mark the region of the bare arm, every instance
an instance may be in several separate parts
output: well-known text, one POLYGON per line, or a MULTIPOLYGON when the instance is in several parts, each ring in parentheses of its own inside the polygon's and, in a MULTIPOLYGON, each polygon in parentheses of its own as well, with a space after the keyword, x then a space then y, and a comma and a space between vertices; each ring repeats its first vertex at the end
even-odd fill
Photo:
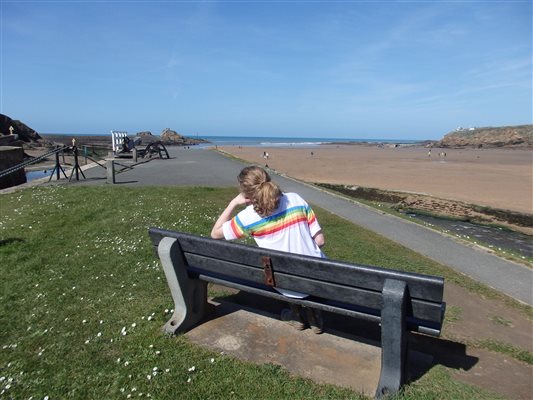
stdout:
POLYGON ((212 239, 224 239, 223 228, 223 224, 231 219, 233 212, 235 208, 241 205, 249 204, 250 200, 246 198, 241 194, 232 199, 226 208, 221 214, 215 223, 212 229, 211 234, 212 239))
POLYGON ((313 238, 313 239, 315 242, 319 247, 323 247, 325 243, 325 238, 323 233, 321 232, 323 231, 318 231, 320 232, 317 232, 313 238))

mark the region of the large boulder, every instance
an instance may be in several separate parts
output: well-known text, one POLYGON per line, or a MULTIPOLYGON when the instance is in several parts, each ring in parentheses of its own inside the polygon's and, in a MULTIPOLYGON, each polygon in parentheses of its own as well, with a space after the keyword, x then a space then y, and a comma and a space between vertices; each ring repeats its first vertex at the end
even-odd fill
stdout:
POLYGON ((41 136, 34 130, 18 120, 14 120, 7 116, 0 113, 0 135, 10 135, 12 130, 13 135, 18 135, 18 139, 24 142, 29 143, 37 142, 42 140, 41 136), (10 127, 14 128, 10 131, 10 127))
POLYGON ((160 140, 166 145, 172 145, 185 146, 196 145, 202 143, 208 143, 208 141, 204 139, 196 138, 190 138, 179 134, 175 131, 168 128, 165 128, 160 135, 160 140))
POLYGON ((151 137, 153 136, 151 132, 149 131, 144 131, 136 133, 136 136, 139 137, 151 137))
POLYGON ((446 134, 442 140, 438 143, 437 147, 447 147, 451 148, 456 147, 529 147, 533 146, 533 125, 522 125, 520 126, 515 126, 492 128, 494 127, 476 128, 458 128, 456 131, 446 134))

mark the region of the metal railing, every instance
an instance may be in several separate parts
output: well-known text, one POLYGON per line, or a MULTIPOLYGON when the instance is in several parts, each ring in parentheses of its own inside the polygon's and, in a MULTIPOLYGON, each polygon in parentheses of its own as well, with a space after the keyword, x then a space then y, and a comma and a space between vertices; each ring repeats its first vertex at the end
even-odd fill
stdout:
POLYGON ((62 146, 48 152, 39 156, 23 162, 8 168, 0 172, 0 178, 1 178, 19 170, 23 169, 28 166, 39 162, 43 160, 52 155, 57 154, 69 148, 66 146, 62 146))

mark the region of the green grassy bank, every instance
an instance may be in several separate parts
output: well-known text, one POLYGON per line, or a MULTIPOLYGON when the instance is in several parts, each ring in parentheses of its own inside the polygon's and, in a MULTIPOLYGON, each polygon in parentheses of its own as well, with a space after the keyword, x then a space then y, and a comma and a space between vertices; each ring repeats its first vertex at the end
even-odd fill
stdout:
MULTIPOLYGON (((0 197, 0 268, 3 283, 0 298, 0 398, 29 399, 120 399, 144 397, 158 399, 190 399, 253 398, 286 399, 321 398, 337 399, 360 398, 358 394, 342 388, 315 384, 307 380, 291 377, 282 368, 270 365, 259 366, 245 363, 198 347, 182 336, 168 337, 161 334, 160 328, 169 317, 173 306, 163 273, 152 251, 147 229, 152 226, 207 235, 219 213, 234 194, 234 189, 182 188, 54 187, 28 189, 0 197)), ((324 251, 332 258, 428 273, 446 272, 442 267, 402 247, 344 221, 322 210, 315 210, 329 240, 324 251)), ((454 381, 446 368, 440 366, 434 368, 418 381, 406 387, 401 399, 450 399, 497 398, 482 390, 454 381)))

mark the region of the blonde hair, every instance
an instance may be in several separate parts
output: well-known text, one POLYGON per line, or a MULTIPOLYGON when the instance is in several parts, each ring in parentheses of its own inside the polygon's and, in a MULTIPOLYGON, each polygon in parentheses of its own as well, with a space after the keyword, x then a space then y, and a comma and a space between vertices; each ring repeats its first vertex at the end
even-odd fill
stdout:
POLYGON ((250 166, 243 169, 238 176, 238 180, 241 193, 243 193, 245 197, 251 200, 254 209, 260 216, 265 217, 271 215, 274 210, 279 206, 279 200, 282 194, 281 190, 277 184, 271 181, 271 179, 267 172, 262 168, 257 166, 250 166))

